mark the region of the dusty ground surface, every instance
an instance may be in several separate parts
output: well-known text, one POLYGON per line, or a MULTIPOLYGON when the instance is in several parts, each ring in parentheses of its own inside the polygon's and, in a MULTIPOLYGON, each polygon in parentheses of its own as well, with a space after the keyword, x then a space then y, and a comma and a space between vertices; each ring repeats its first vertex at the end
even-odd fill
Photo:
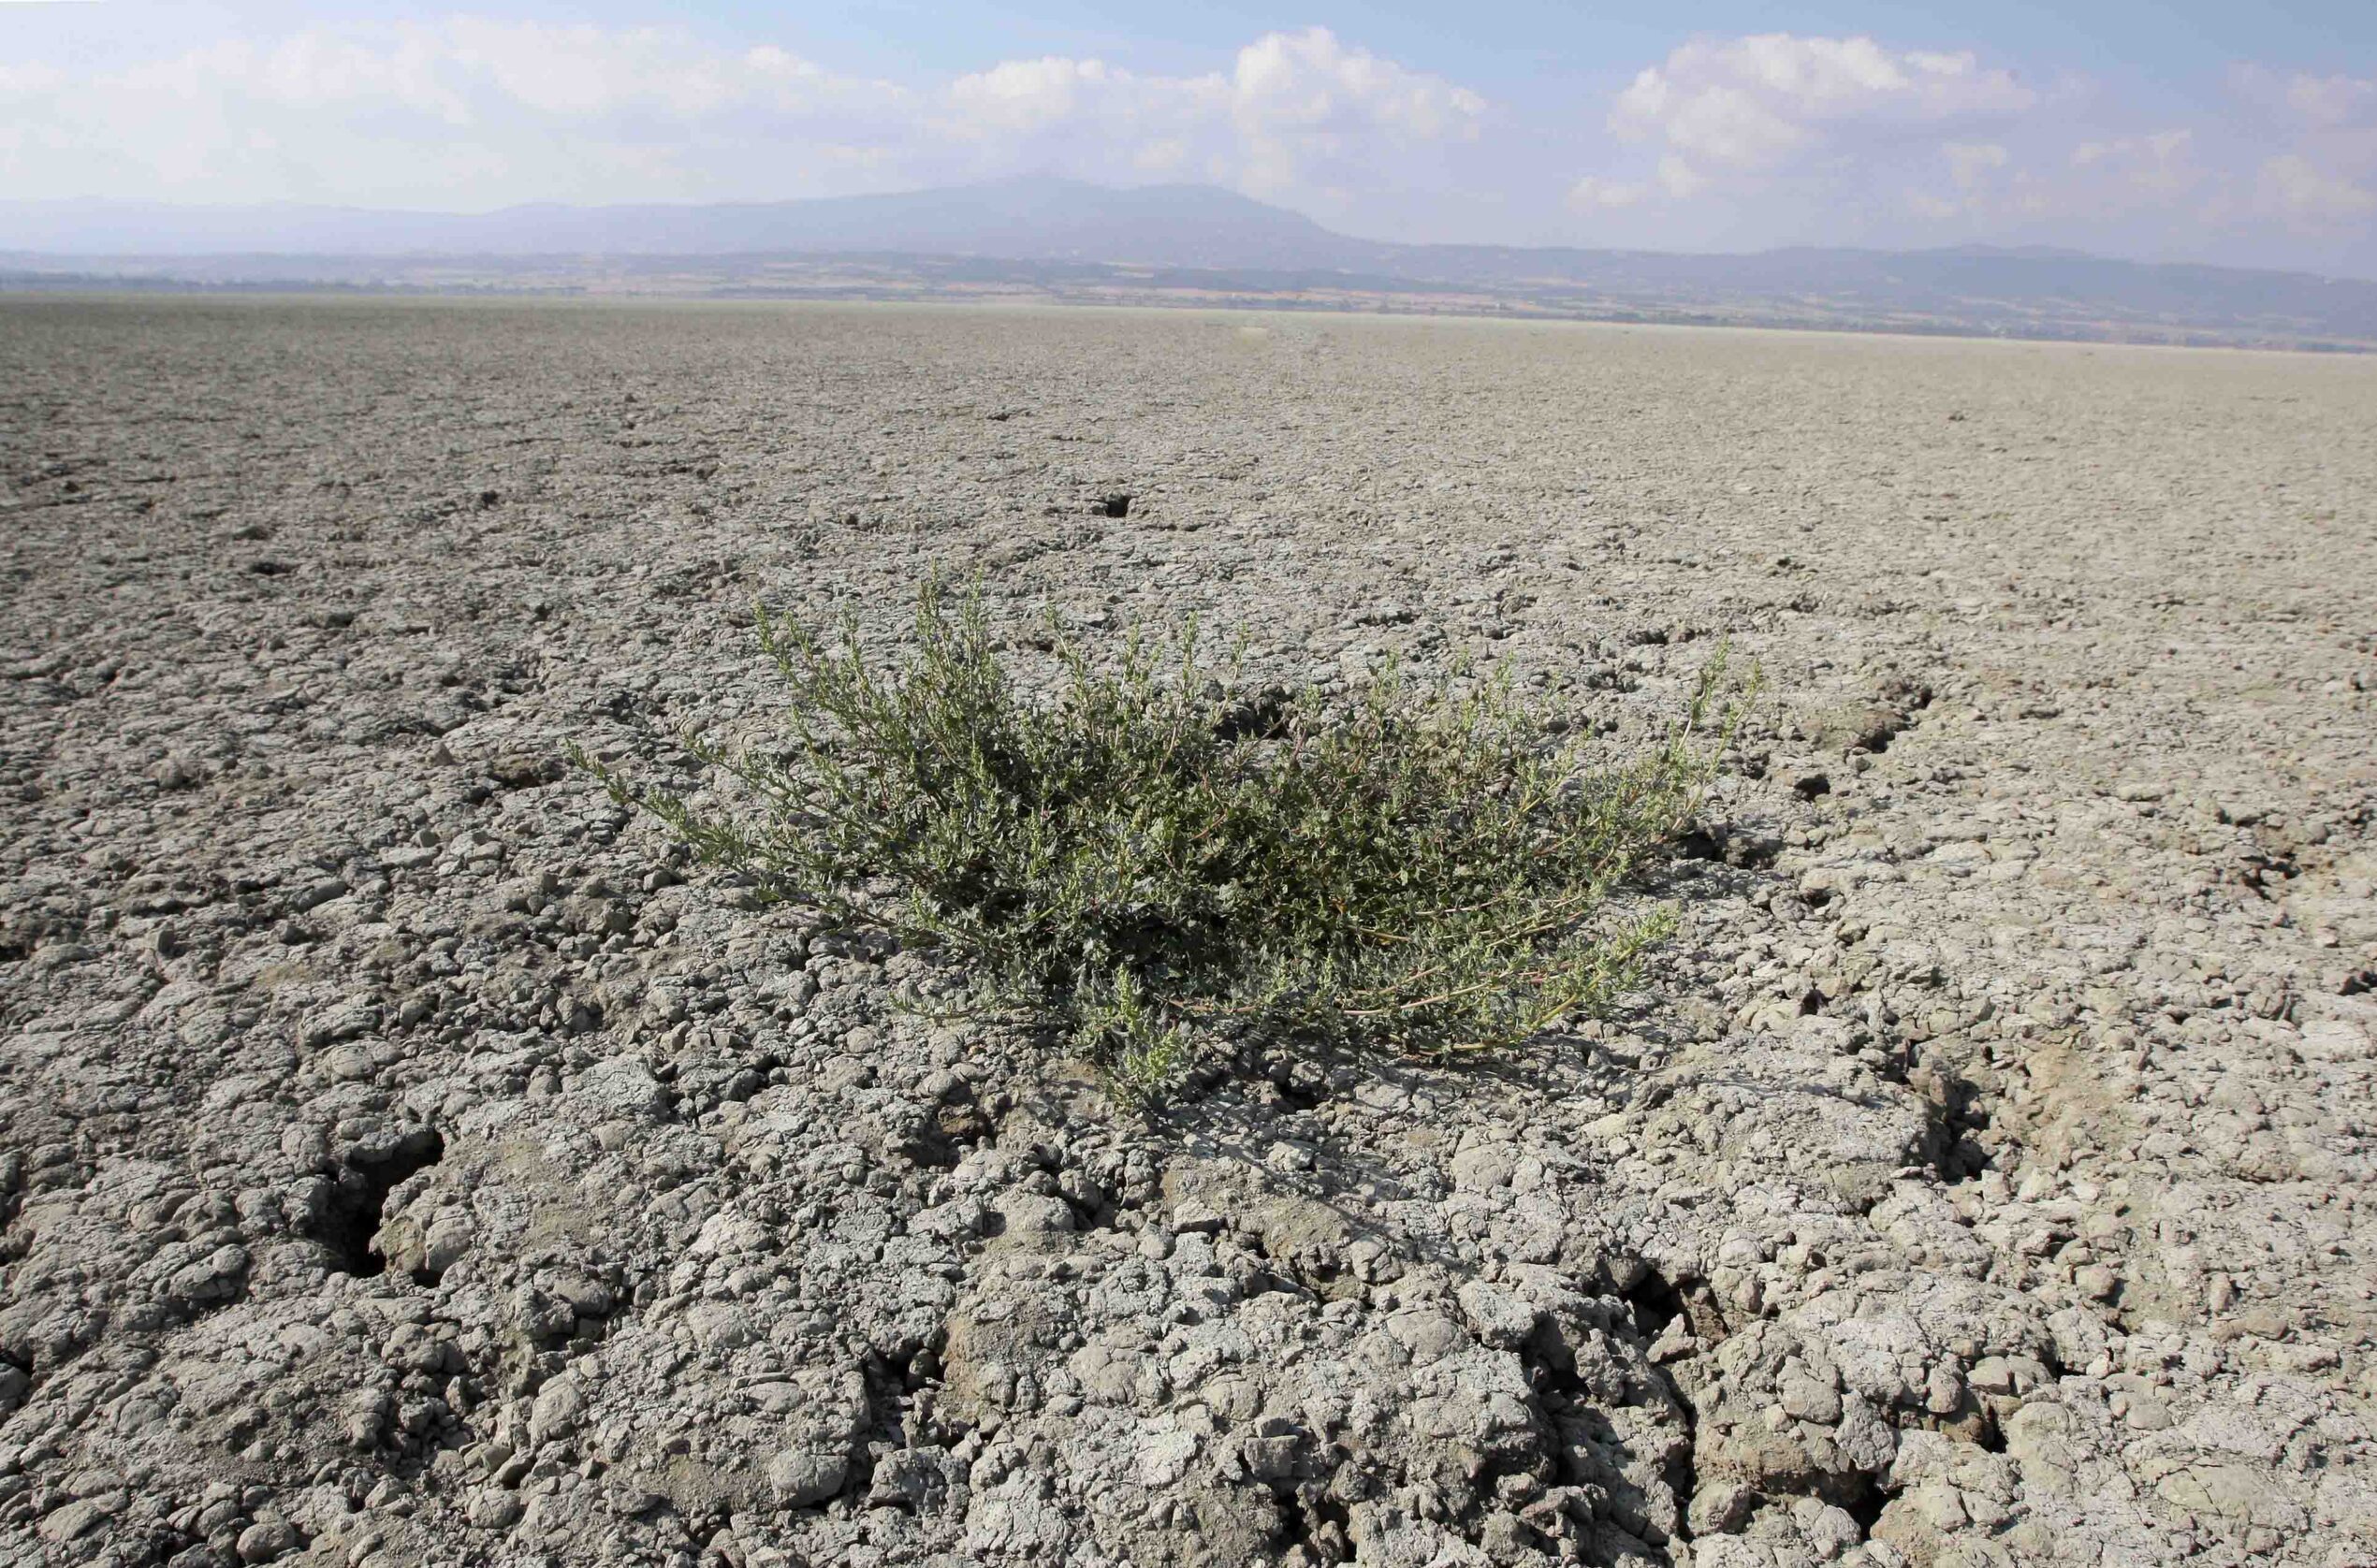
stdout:
POLYGON ((2377 363, 2223 354, 1318 319, 758 308, 663 310, 143 301, 0 304, 0 1557, 13 1562, 1243 1564, 2364 1563, 2377 1559, 2372 1035, 2377 1035, 2377 363), (1659 716, 1720 633, 1764 661, 1774 690, 1671 880, 1684 935, 1624 1016, 1488 1071, 1279 1058, 1207 1078, 1153 1123, 1116 1113, 1081 1069, 893 1005, 912 963, 751 914, 555 762, 569 738, 670 777, 678 723, 741 724, 771 697, 736 621, 747 601, 845 605, 889 632, 929 562, 982 573, 997 613, 1245 621, 1259 670, 1354 683, 1380 650, 1483 645, 1621 734, 1659 716))

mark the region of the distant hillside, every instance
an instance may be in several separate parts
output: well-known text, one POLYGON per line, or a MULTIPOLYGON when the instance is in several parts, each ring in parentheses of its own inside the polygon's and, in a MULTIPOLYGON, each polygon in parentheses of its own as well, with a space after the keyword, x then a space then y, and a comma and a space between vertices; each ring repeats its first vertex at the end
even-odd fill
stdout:
POLYGON ((299 206, 214 208, 100 203, 0 202, 0 286, 173 284, 929 298, 947 293, 1492 312, 1622 319, 1713 321, 2031 336, 2348 347, 2377 347, 2377 283, 2278 271, 2130 262, 2041 247, 1892 252, 1801 247, 1742 255, 1398 243, 1343 237, 1301 215, 1211 186, 1165 185, 1118 189, 1040 177, 935 191, 770 203, 517 207, 477 215, 299 206))
POLYGON ((389 257, 425 254, 544 255, 570 254, 708 255, 758 253, 913 253, 1230 268, 1345 266, 1378 247, 1334 234, 1306 217, 1209 185, 1161 185, 1117 189, 1062 180, 1034 178, 919 192, 774 202, 698 205, 518 206, 481 214, 424 213, 293 205, 217 209, 153 204, 0 202, 0 251, 154 256, 274 254, 389 257))

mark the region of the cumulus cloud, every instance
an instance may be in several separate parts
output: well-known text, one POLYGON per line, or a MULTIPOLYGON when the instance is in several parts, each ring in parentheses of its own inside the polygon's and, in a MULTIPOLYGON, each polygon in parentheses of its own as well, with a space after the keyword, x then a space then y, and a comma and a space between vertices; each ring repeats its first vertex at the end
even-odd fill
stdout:
POLYGON ((2303 72, 2282 73, 2247 65, 2236 70, 2231 82, 2238 97, 2278 131, 2282 145, 2259 161, 2233 208, 2306 235, 2366 232, 2370 218, 2377 214, 2377 78, 2303 72))
POLYGON ((1994 143, 1951 142, 1943 147, 1942 152, 1950 167, 1952 179, 1960 189, 1970 190, 1981 185, 1991 172, 2004 168, 2010 159, 2005 146, 1994 143))
POLYGON ((2377 123, 2377 80, 2357 79, 2338 75, 2320 77, 2299 72, 2287 82, 2285 95, 2288 106, 2309 124, 2326 127, 2377 123))
POLYGON ((2068 154, 2068 166, 2082 176, 2081 184, 2101 196, 2107 181, 2132 197, 2149 200, 2179 198, 2200 186, 2207 174, 2195 161, 2195 134, 2188 128, 2171 128, 2145 134, 2080 141, 2068 154))
POLYGON ((951 127, 966 135, 979 137, 1003 132, 1034 132, 1109 109, 1134 92, 1138 81, 1129 71, 1110 70, 1101 60, 1050 56, 1038 59, 1004 61, 987 69, 959 77, 950 85, 951 127))
POLYGON ((1583 211, 1629 208, 1641 204, 1650 193, 1647 184, 1618 181, 1597 176, 1587 176, 1577 181, 1570 188, 1568 198, 1571 206, 1583 211))
POLYGON ((1663 144, 1677 153, 1732 169, 1764 169, 1838 137, 1864 130, 1932 127, 2017 116, 2037 98, 2006 69, 1986 66, 1971 51, 1890 51, 1864 36, 1838 38, 1767 34, 1725 40, 1697 40, 1674 50, 1662 64, 1642 69, 1611 107, 1608 128, 1623 140, 1663 144))
POLYGON ((1742 249, 1790 243, 1935 243, 1953 238, 2066 244, 2116 253, 2367 269, 2377 265, 2377 78, 2238 67, 2226 109, 2192 121, 2141 122, 2123 85, 1990 57, 1971 50, 1777 32, 1688 40, 1641 67, 1580 118, 1608 134, 1562 172, 1567 210, 1584 241, 1742 249))
POLYGON ((2069 161, 2076 168, 2132 161, 2145 161, 2159 165, 2167 163, 2192 144, 2193 133, 2185 129, 2172 129, 2143 136, 2083 141, 2073 149, 2069 161))
POLYGON ((1670 197, 1679 200, 1688 199, 1709 184, 1708 179, 1684 159, 1672 153, 1660 157, 1655 169, 1655 181, 1660 190, 1670 197))
POLYGON ((153 93, 181 109, 308 109, 343 119, 401 109, 454 126, 479 123, 513 111, 576 123, 643 110, 679 121, 705 121, 755 107, 785 110, 824 108, 826 99, 850 90, 883 85, 844 81, 775 47, 725 52, 703 47, 685 34, 655 27, 625 30, 457 17, 443 22, 346 31, 316 27, 275 41, 235 41, 98 76, 81 86, 103 101, 153 93))
POLYGON ((1315 196, 1393 179, 1400 159, 1476 138, 1487 107, 1476 92, 1346 43, 1324 28, 1264 35, 1237 51, 1228 69, 1189 76, 1144 75, 1096 58, 1014 59, 940 81, 897 82, 843 74, 775 46, 723 48, 678 27, 618 28, 460 17, 382 26, 315 25, 279 38, 235 41, 87 76, 49 65, 0 65, 0 175, 17 195, 114 194, 230 200, 322 197, 454 208, 508 201, 797 196, 1030 171, 1210 180, 1276 197, 1315 196))
POLYGON ((1670 153, 1660 158, 1649 180, 1631 183, 1588 176, 1577 181, 1568 194, 1570 206, 1582 211, 1636 207, 1657 194, 1676 201, 1687 199, 1705 187, 1709 181, 1686 160, 1670 153))
POLYGON ((1773 33, 1689 41, 1637 73, 1609 106, 1604 123, 1618 150, 1617 167, 1596 169, 1568 187, 1569 207, 1584 213, 1629 212, 1684 223, 1694 210, 1708 214, 1707 239, 1722 241, 1762 204, 1773 211, 1879 213, 1873 197, 1892 187, 1904 193, 1901 211, 1929 223, 1969 211, 1983 187, 1998 181, 2017 156, 1995 133, 2020 123, 2041 100, 2013 71, 1968 51, 1889 48, 1868 36, 1830 37, 1773 33))
POLYGON ((2230 83, 2241 99, 2305 129, 2320 130, 2377 124, 2377 78, 2357 78, 2342 74, 2321 75, 2301 71, 2283 73, 2250 63, 2234 68, 2230 83))
POLYGON ((2192 123, 2137 123, 2116 84, 2042 76, 2039 88, 2008 65, 1960 48, 1906 48, 1866 37, 1768 34, 1689 40, 1636 72, 1603 108, 1611 148, 1568 173, 1568 206, 1603 236, 1716 245, 1908 240, 1918 236, 2032 240, 2162 254, 2257 253, 2284 249, 2305 260, 2377 255, 2377 78, 2238 67, 2229 111, 2192 123))
POLYGON ((1256 134, 1272 135, 1291 130, 1338 135, 1376 128, 1418 141, 1474 136, 1487 105, 1480 94, 1426 73, 1417 72, 1362 50, 1346 48, 1326 28, 1313 27, 1297 34, 1270 34, 1241 50, 1229 83, 1232 115, 1241 127, 1256 134))
POLYGON ((0 80, 0 184, 20 196, 111 196, 204 201, 316 200, 453 209, 532 199, 586 200, 753 195, 759 179, 789 172, 796 192, 866 175, 912 109, 904 88, 834 74, 778 48, 718 49, 675 28, 624 29, 458 18, 379 26, 314 26, 279 37, 237 40, 86 73, 53 68, 47 81, 0 80))
POLYGON ((2317 225, 2360 219, 2377 211, 2377 194, 2341 174, 2321 167, 2297 152, 2268 159, 2259 169, 2258 193, 2268 204, 2287 216, 2317 225))
POLYGON ((1903 193, 1905 211, 1920 219, 1935 222, 1974 215, 1993 205, 2002 205, 2012 199, 2034 200, 2036 195, 2034 182, 2026 171, 2018 171, 2009 179, 2001 177, 2012 159, 2005 146, 1995 142, 1947 141, 1937 150, 1947 169, 1951 190, 1943 191, 1917 186, 1903 193))
POLYGON ((1407 148, 1476 137, 1487 107, 1481 95, 1431 75, 1415 71, 1361 50, 1345 48, 1326 28, 1313 27, 1297 34, 1271 34, 1240 50, 1227 85, 1229 116, 1245 155, 1236 182, 1261 195, 1283 195, 1297 186, 1307 166, 1318 164, 1334 180, 1373 147, 1407 148))
POLYGON ((2223 179, 2195 159, 2196 135, 2189 128, 2173 128, 2064 142, 2053 127, 2035 139, 2027 159, 2000 142, 1947 142, 1937 150, 1947 175, 1945 186, 1907 191, 1906 211, 1930 222, 1959 221, 1972 231, 2020 229, 2039 224, 2085 225, 2093 230, 2116 220, 2158 216, 2176 224, 2205 225, 2212 221, 2221 202, 2223 179))
POLYGON ((1313 195, 1337 185, 1391 177, 1398 161, 1422 149, 1476 138, 1487 110, 1483 97, 1468 89, 1348 45, 1324 27, 1262 36, 1237 51, 1230 69, 1183 78, 1135 73, 1094 58, 1048 57, 1007 62, 956 78, 947 88, 933 124, 957 142, 994 146, 1000 155, 1095 175, 1151 170, 1220 181, 1261 196, 1313 195))

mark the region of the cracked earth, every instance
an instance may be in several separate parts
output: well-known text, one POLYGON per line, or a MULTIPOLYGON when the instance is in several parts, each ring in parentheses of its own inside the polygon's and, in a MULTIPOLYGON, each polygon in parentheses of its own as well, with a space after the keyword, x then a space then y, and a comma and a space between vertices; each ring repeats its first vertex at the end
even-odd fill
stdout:
POLYGON ((1106 312, 143 300, 0 302, 0 1555, 23 1563, 1369 1565, 2356 1564, 2377 1560, 2377 1219, 2364 1220, 2377 1114, 2377 360, 1805 335, 1106 312), (1091 1072, 1002 1033, 901 1007, 914 957, 754 911, 561 763, 572 740, 654 777, 681 777, 680 725, 753 729, 772 710, 747 607, 848 610, 888 641, 933 566, 979 576, 995 617, 1245 626, 1254 673, 1353 690, 1390 651, 1428 662, 1480 647, 1617 743, 1660 722, 1720 638, 1761 661, 1770 690, 1663 885, 1682 933, 1620 1013, 1485 1067, 1267 1053, 1215 1064, 1154 1118, 1116 1111, 1091 1072))

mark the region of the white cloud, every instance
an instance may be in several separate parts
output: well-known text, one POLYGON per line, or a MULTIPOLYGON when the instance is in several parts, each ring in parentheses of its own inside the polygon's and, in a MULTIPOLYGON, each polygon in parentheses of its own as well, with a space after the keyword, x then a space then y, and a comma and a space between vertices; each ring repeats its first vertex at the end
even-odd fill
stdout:
POLYGON ((1641 204, 1650 193, 1645 184, 1616 181, 1595 176, 1587 176, 1576 181, 1570 188, 1568 198, 1571 206, 1585 211, 1629 208, 1641 204))
POLYGON ((1363 50, 1347 48, 1325 28, 1312 27, 1297 34, 1270 34, 1239 51, 1230 83, 1232 118, 1244 132, 1263 137, 1295 133, 1343 135, 1380 129, 1412 141, 1474 138, 1487 105, 1480 95, 1433 75, 1413 71, 1363 50))
POLYGON ((1949 142, 1941 149, 1950 167, 1952 179, 1960 189, 1969 191, 1982 183, 1991 172, 2005 168, 2010 159, 2006 148, 1997 143, 1949 142))
POLYGON ((1664 138, 1670 145, 1721 165, 1745 168, 1762 167, 1808 144, 1814 137, 1806 127, 1777 112, 1755 94, 1731 85, 1713 84, 1684 94, 1674 94, 1664 80, 1639 80, 1621 98, 1611 126, 1623 138, 1632 140, 1664 138))
POLYGON ((2232 73, 2232 86, 2240 99, 2261 111, 2278 145, 2263 147, 2259 160, 2237 177, 2221 208, 2222 215, 2278 225, 2285 232, 2313 239, 2357 235, 2368 248, 2371 217, 2377 217, 2377 78, 2280 72, 2246 65, 2232 73))
POLYGON ((1962 49, 1887 45, 1870 37, 1769 34, 1689 40, 1637 72, 1605 107, 1611 148, 1568 172, 1568 209, 1590 224, 1593 240, 1728 248, 1796 242, 1900 243, 1952 232, 2003 242, 2043 241, 2139 254, 2377 266, 2377 79, 2238 67, 2231 86, 2246 106, 2192 123, 2139 123, 2118 84, 2036 73, 2034 84, 2005 63, 1962 49))
POLYGON ((1284 197, 1309 180, 1333 187, 1346 179, 1372 148, 1385 152, 1476 136, 1485 102, 1473 92, 1358 50, 1348 50, 1327 29, 1316 27, 1295 34, 1271 34, 1240 51, 1228 84, 1229 116, 1242 147, 1234 183, 1261 196, 1284 197))
POLYGON ((1097 59, 1060 57, 1005 62, 951 81, 937 109, 934 126, 954 141, 984 149, 992 159, 1108 178, 1156 177, 1213 180, 1261 196, 1325 204, 1343 188, 1402 184, 1417 157, 1478 137, 1488 107, 1476 93, 1349 46, 1318 26, 1296 33, 1265 35, 1238 51, 1228 70, 1181 77, 1137 74, 1097 59))
POLYGON ((22 196, 121 195, 212 200, 322 198, 445 208, 513 201, 793 196, 1046 170, 1091 177, 1208 179, 1274 197, 1312 199, 1395 181, 1399 166, 1430 149, 1475 138, 1487 110, 1477 93, 1342 42, 1324 28, 1261 36, 1238 51, 1229 69, 1190 76, 1143 75, 1095 58, 1014 59, 941 81, 896 83, 839 74, 774 45, 728 49, 677 27, 614 28, 459 17, 384 26, 313 26, 278 38, 231 41, 122 69, 81 76, 41 65, 0 65, 0 183, 22 196))
POLYGON ((2306 72, 2282 73, 2250 63, 2234 68, 2231 84, 2241 98, 2298 127, 2317 131, 2361 125, 2377 125, 2377 78, 2357 78, 2341 74, 2320 76, 2306 72))
POLYGON ((2285 91, 2286 105, 2307 123, 2318 127, 2332 127, 2377 122, 2377 80, 2357 79, 2339 75, 2321 78, 2299 72, 2288 81, 2285 91))
POLYGON ((2158 132, 2080 142, 2068 155, 2067 163, 2093 201, 2112 196, 2149 203, 2180 199, 2197 188, 2208 176, 2193 158, 2196 138, 2191 129, 2174 128, 2158 132))
POLYGON ((1830 38, 1770 33, 1727 40, 1697 40, 1674 50, 1662 64, 1643 69, 1618 97, 1609 118, 1609 129, 1623 140, 1660 143, 1714 164, 1740 169, 1766 168, 1836 136, 1874 126, 1931 126, 2018 115, 2035 102, 2035 94, 2004 69, 1984 66, 1972 52, 1889 51, 1869 37, 1830 38))
POLYGON ((2339 173, 2323 168, 2302 154, 2289 153, 2267 160, 2259 169, 2258 193, 2266 202, 2291 218, 2316 225, 2361 218, 2377 211, 2377 194, 2339 173))
MULTIPOLYGON (((1586 210, 1685 204, 1707 194, 1737 211, 1744 201, 1790 190, 1802 206, 1831 194, 1929 178, 1906 163, 1914 151, 1934 149, 1947 157, 1957 189, 1970 191, 2010 160, 2005 144, 1971 134, 2017 123, 2039 99, 2010 70, 1985 64, 1971 51, 1889 49, 1866 36, 1829 37, 1778 33, 1686 42, 1636 75, 1611 105, 1605 126, 1617 142, 1643 149, 1635 167, 1596 173, 1571 187, 1570 205, 1586 210), (1878 167, 1899 159, 1894 172, 1878 167)), ((1932 218, 1960 209, 1936 194, 1908 206, 1932 218)))
POLYGON ((1568 196, 1571 206, 1582 211, 1638 207, 1659 194, 1678 202, 1691 197, 1707 185, 1709 180, 1684 158, 1671 154, 1662 156, 1647 180, 1628 183, 1590 175, 1573 183, 1568 196))
POLYGON ((0 61, 0 96, 52 91, 64 85, 67 79, 65 73, 53 67, 37 64, 13 65, 0 61))
POLYGON ((1049 138, 1031 148, 1035 162, 1063 161, 1087 174, 1159 170, 1215 179, 1261 196, 1286 196, 1312 187, 1393 177, 1393 161, 1412 149, 1475 138, 1487 109, 1483 98, 1468 90, 1345 44, 1325 28, 1266 35, 1238 51, 1230 70, 1188 77, 1139 75, 1099 60, 1056 57, 1005 62, 950 82, 937 123, 953 138, 974 144, 998 143, 1004 138, 1049 138))
POLYGON ((2074 149, 2069 160, 2074 167, 2091 167, 2104 164, 2140 160, 2162 164, 2169 162, 2192 144, 2193 132, 2185 129, 2173 129, 2148 135, 2082 142, 2074 149))
POLYGON ((2006 64, 1961 49, 1892 47, 1871 38, 1772 34, 1689 40, 1636 73, 1608 105, 1605 123, 1616 151, 1570 172, 1567 207, 1591 224, 1594 239, 1733 247, 1795 242, 1898 243, 1950 232, 2005 242, 2035 240, 2139 254, 2330 257, 2369 269, 2377 237, 2377 80, 2239 67, 2231 85, 2257 112, 2233 111, 2191 123, 2137 124, 2116 85, 2055 78, 2052 89, 2034 86, 2006 64))
POLYGON ((984 136, 999 132, 1033 132, 1070 121, 1115 93, 1128 94, 1135 90, 1135 79, 1128 71, 1110 71, 1101 61, 1048 56, 1035 60, 1006 60, 984 71, 959 77, 948 89, 954 125, 970 136, 984 136))
POLYGON ((1937 150, 1947 169, 1947 188, 1907 192, 1906 210, 1929 221, 1961 218, 1976 231, 2022 229, 2044 223, 2088 226, 2076 236, 2085 243, 2089 231, 2117 220, 2155 218, 2190 223, 2205 221, 2205 199, 2219 183, 2218 176, 2195 160, 2195 134, 2186 127, 2070 142, 2052 133, 2033 138, 2027 156, 1999 142, 1947 142, 1937 150))
POLYGON ((1685 159, 1671 153, 1660 157, 1655 171, 1656 181, 1667 196, 1677 200, 1688 199, 1707 186, 1709 180, 1685 159))

